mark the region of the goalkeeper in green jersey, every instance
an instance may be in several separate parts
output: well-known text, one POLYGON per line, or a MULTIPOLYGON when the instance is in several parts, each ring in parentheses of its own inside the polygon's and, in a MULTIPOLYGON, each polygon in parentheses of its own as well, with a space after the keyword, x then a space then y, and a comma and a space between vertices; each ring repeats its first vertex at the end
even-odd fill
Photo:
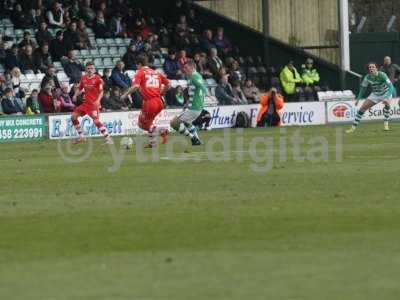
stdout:
POLYGON ((202 77, 196 70, 196 65, 193 59, 189 59, 185 65, 184 64, 183 70, 188 77, 188 82, 189 94, 190 98, 186 109, 171 121, 171 127, 180 133, 185 135, 191 138, 192 146, 201 145, 202 143, 200 139, 196 128, 193 123, 200 115, 203 109, 205 96, 207 93, 207 89, 205 85, 202 77))
POLYGON ((384 130, 389 131, 390 105, 390 101, 392 98, 394 87, 387 75, 383 72, 378 71, 377 65, 374 63, 368 63, 368 74, 364 78, 361 84, 360 91, 356 99, 357 100, 356 105, 357 107, 358 102, 364 97, 367 89, 370 86, 373 92, 370 94, 357 112, 355 119, 351 128, 345 132, 350 133, 355 131, 360 122, 363 117, 364 113, 369 109, 379 103, 383 102, 384 106, 383 112, 384 114, 384 130))

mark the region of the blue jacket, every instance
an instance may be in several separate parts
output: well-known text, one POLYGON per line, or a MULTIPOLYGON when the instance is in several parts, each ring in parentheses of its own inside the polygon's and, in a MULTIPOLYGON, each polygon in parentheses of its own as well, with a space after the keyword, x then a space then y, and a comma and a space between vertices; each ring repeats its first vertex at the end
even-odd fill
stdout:
POLYGON ((113 83, 113 84, 123 89, 126 89, 130 87, 130 80, 129 76, 121 72, 116 68, 115 68, 112 70, 111 79, 113 83))
POLYGON ((14 97, 4 97, 1 102, 4 114, 8 114, 23 113, 23 109, 19 103, 18 99, 14 97))
POLYGON ((163 67, 164 71, 168 78, 169 77, 174 77, 180 69, 180 68, 179 64, 177 60, 174 60, 168 57, 165 60, 163 67))

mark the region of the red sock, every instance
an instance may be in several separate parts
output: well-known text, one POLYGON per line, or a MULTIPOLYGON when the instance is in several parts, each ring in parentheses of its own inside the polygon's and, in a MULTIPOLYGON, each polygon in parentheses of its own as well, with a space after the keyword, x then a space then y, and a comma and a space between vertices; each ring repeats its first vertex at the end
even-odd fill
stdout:
POLYGON ((82 137, 83 135, 82 129, 81 129, 80 125, 79 120, 73 120, 72 122, 79 136, 82 137))

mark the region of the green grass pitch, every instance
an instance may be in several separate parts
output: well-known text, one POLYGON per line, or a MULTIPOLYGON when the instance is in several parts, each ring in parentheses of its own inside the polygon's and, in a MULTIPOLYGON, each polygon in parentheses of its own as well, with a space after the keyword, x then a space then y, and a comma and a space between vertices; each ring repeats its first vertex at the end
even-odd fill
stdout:
MULTIPOLYGON (((57 142, 1 144, 0 150, 0 299, 9 300, 204 300, 242 300, 246 299, 303 300, 399 300, 400 294, 400 124, 394 124, 391 133, 382 132, 382 123, 364 124, 355 135, 343 135, 343 161, 338 161, 335 147, 337 127, 287 128, 285 135, 290 136, 298 130, 306 141, 320 136, 328 142, 328 161, 294 161, 289 138, 285 148, 278 143, 282 133, 277 129, 250 129, 240 133, 231 130, 231 140, 243 140, 244 148, 229 150, 232 156, 241 155, 241 159, 231 158, 231 162, 213 162, 206 159, 206 146, 195 148, 178 145, 174 148, 175 158, 163 153, 166 147, 162 145, 159 162, 137 162, 133 150, 126 152, 120 167, 110 172, 114 160, 100 139, 93 139, 93 153, 82 163, 67 163, 61 157, 58 149, 66 146, 57 142), (254 162, 246 148, 254 139, 267 136, 273 139, 273 167, 266 173, 255 172, 251 166, 254 162), (279 156, 283 148, 288 152, 286 162, 280 161, 279 156), (179 158, 180 154, 193 159, 187 162, 179 158)), ((223 130, 201 133, 206 143, 223 134, 223 130)), ((265 145, 257 143, 257 153, 265 153, 265 145)), ((303 155, 310 152, 309 144, 300 148, 303 155)), ((215 144, 214 151, 220 155, 222 145, 215 144)), ((77 147, 83 150, 88 144, 77 147)))

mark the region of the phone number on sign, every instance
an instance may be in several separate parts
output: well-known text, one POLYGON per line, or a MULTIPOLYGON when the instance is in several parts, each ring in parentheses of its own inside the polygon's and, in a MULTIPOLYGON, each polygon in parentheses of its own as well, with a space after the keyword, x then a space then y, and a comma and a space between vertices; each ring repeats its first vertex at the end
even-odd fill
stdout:
POLYGON ((17 139, 22 139, 39 138, 43 137, 43 129, 41 128, 28 128, 24 129, 6 129, 0 130, 0 140, 17 139))

